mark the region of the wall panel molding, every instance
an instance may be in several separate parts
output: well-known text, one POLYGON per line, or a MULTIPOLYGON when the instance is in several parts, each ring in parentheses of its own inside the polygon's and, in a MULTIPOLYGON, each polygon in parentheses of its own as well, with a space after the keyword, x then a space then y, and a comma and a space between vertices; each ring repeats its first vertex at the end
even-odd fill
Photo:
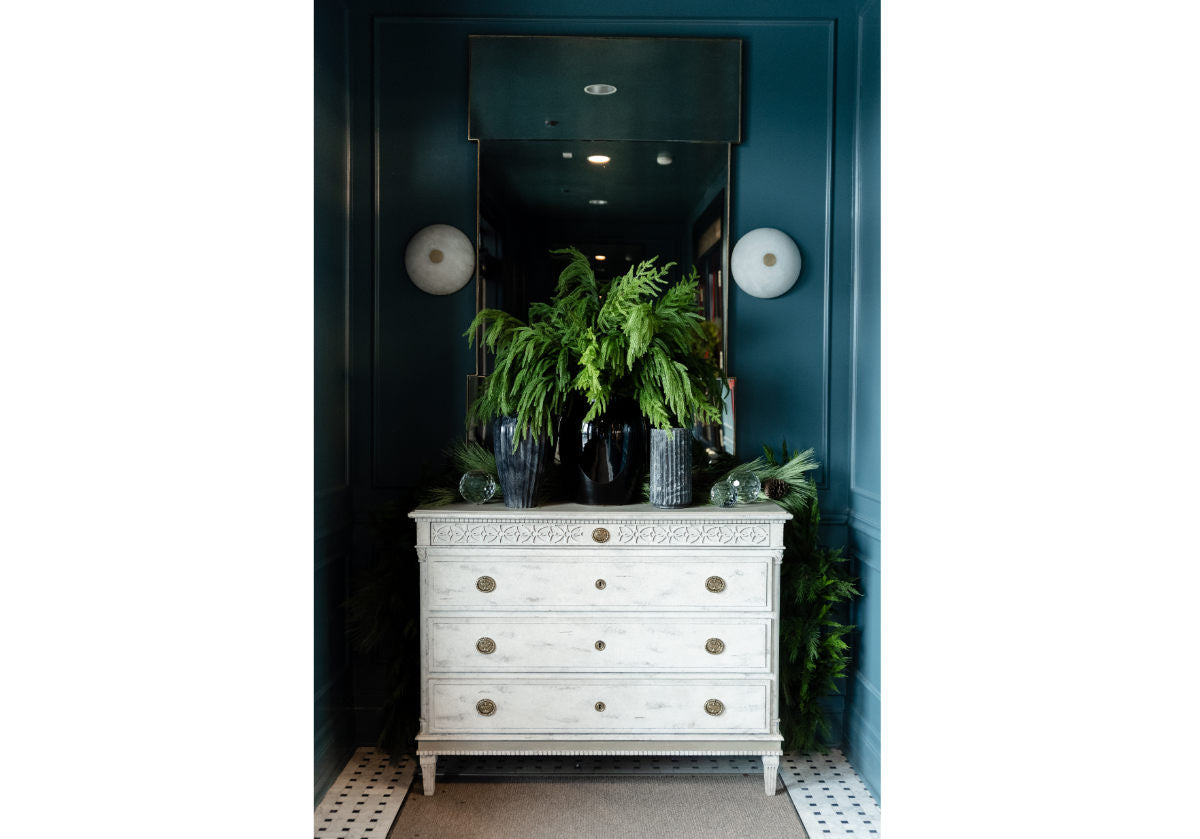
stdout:
POLYGON ((849 515, 848 522, 851 528, 860 533, 870 537, 881 543, 881 525, 880 523, 862 515, 856 511, 852 510, 849 515))
POLYGON ((314 540, 321 540, 351 526, 353 522, 352 505, 352 491, 350 486, 344 485, 316 492, 314 496, 314 540))
MULTIPOLYGON (((381 61, 379 43, 383 28, 396 25, 508 26, 516 34, 543 34, 548 29, 601 27, 615 35, 647 36, 660 26, 678 35, 694 29, 699 37, 721 27, 727 36, 750 39, 752 28, 787 29, 814 27, 825 31, 825 95, 823 231, 819 249, 824 263, 819 279, 822 289, 819 401, 819 422, 815 450, 821 465, 816 486, 823 492, 837 490, 839 497, 847 485, 839 483, 844 466, 832 461, 841 461, 851 447, 834 441, 834 394, 835 382, 833 341, 846 332, 835 321, 835 297, 843 293, 836 288, 834 259, 841 253, 835 243, 838 229, 846 229, 849 215, 839 194, 849 190, 837 177, 838 95, 838 19, 828 15, 805 15, 737 18, 696 16, 683 19, 666 16, 541 16, 490 14, 407 14, 386 12, 370 17, 371 55, 369 65, 372 212, 370 249, 371 259, 370 282, 372 299, 369 376, 370 386, 370 415, 365 441, 369 450, 370 490, 381 491, 400 488, 381 474, 378 443, 381 432, 381 394, 387 385, 382 368, 381 284, 392 279, 381 276, 381 191, 385 185, 381 170, 380 107, 381 61)), ((730 175, 736 187, 737 147, 730 175)), ((592 35, 595 31, 578 31, 571 34, 592 35)), ((832 14, 837 4, 827 6, 832 14)))
MULTIPOLYGON (((861 670, 855 673, 855 680, 857 687, 866 690, 877 700, 882 701, 881 692, 878 686, 865 677, 861 670)), ((877 726, 868 722, 868 727, 875 735, 877 740, 879 736, 879 730, 877 726)))

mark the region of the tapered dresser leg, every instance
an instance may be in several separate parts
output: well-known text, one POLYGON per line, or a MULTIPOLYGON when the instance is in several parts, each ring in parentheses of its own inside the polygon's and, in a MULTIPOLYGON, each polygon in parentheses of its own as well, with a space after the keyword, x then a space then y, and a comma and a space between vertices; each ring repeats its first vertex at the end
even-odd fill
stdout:
POLYGON ((776 795, 777 776, 780 758, 773 755, 764 755, 762 757, 764 776, 764 786, 766 795, 771 796, 776 795))
POLYGON ((437 755, 421 755, 419 758, 422 772, 423 786, 423 795, 430 796, 434 795, 435 789, 435 772, 437 759, 437 755))

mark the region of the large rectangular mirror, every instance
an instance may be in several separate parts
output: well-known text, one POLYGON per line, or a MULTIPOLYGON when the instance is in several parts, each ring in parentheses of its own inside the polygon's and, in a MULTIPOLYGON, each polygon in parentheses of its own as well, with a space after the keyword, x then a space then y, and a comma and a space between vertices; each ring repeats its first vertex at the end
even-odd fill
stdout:
MULTIPOLYGON (((727 291, 731 144, 740 141, 741 42, 735 39, 546 37, 540 36, 471 36, 470 135, 479 145, 476 307, 500 308, 524 319, 530 303, 549 300, 564 263, 549 252, 572 244, 591 257, 598 279, 623 275, 633 263, 657 255, 659 264, 677 263, 670 276, 674 281, 696 267, 702 280, 698 310, 711 322, 720 369, 728 375, 727 291), (598 95, 584 89, 605 84, 598 95)), ((711 446, 733 453, 733 393, 726 396, 726 421, 702 431, 711 446)), ((479 352, 476 376, 487 374, 487 358, 479 352)))

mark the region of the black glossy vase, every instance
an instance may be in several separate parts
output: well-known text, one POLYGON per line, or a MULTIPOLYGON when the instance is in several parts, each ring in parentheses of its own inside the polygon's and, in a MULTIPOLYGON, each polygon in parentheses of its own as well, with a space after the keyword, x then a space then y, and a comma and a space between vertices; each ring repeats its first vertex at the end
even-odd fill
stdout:
POLYGON ((574 399, 561 419, 559 434, 559 452, 565 486, 572 499, 580 503, 594 505, 623 505, 639 500, 648 457, 648 424, 634 400, 627 398, 613 398, 604 413, 588 422, 582 421, 590 407, 583 399, 574 399))
POLYGON ((552 452, 545 435, 527 436, 518 443, 514 452, 513 442, 516 429, 516 419, 512 417, 501 417, 494 420, 492 426, 492 437, 498 477, 505 505, 514 508, 536 507, 539 488, 546 462, 552 458, 552 452))

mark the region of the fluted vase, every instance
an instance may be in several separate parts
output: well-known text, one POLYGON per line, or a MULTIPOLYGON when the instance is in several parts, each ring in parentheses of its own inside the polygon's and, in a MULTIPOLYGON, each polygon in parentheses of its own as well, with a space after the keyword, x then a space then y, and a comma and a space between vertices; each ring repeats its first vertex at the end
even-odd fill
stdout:
POLYGON ((545 435, 527 435, 514 447, 514 438, 516 434, 516 417, 501 417, 493 420, 492 433, 497 472, 505 506, 513 508, 529 508, 537 506, 537 498, 545 465, 549 459, 551 450, 545 435))
POLYGON ((689 506, 692 501, 692 435, 690 429, 684 428, 661 429, 653 428, 650 433, 650 500, 654 506, 662 508, 676 508, 689 506))

